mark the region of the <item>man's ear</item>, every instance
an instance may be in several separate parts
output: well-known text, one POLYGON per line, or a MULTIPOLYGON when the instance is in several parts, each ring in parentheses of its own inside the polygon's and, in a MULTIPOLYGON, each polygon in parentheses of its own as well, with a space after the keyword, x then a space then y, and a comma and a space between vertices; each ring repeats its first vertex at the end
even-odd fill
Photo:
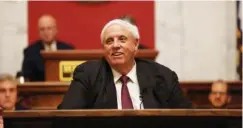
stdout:
POLYGON ((57 26, 55 26, 55 30, 56 34, 57 35, 59 31, 58 30, 57 26))
POLYGON ((101 44, 102 48, 104 48, 104 43, 102 41, 101 44))
POLYGON ((211 92, 208 96, 208 100, 211 102, 212 97, 211 92))
POLYGON ((139 39, 136 39, 136 45, 135 43, 136 49, 137 50, 138 50, 139 44, 139 39))

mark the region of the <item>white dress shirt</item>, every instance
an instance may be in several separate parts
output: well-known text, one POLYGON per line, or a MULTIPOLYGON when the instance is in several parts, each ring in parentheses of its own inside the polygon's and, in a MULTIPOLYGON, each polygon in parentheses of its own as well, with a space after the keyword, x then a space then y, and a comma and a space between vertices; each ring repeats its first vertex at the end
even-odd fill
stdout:
MULTIPOLYGON (((138 81, 137 77, 136 66, 136 62, 135 64, 131 70, 126 76, 130 78, 129 79, 127 83, 128 90, 132 101, 133 107, 135 109, 143 109, 143 105, 141 100, 140 97, 140 90, 138 81)), ((117 101, 118 109, 122 109, 121 96, 122 82, 119 80, 122 75, 123 74, 121 74, 114 69, 112 69, 112 71, 114 78, 115 88, 116 86, 117 101)))
POLYGON ((45 43, 44 42, 44 47, 45 51, 56 51, 57 49, 57 45, 56 41, 54 41, 49 45, 45 43))

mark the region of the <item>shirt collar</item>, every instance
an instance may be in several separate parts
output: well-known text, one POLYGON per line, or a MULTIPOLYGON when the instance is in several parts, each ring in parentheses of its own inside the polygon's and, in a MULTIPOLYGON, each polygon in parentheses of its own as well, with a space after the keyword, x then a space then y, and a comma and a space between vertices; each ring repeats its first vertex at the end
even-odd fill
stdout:
POLYGON ((48 51, 51 50, 51 51, 55 51, 57 48, 57 44, 55 40, 49 45, 45 43, 44 44, 44 49, 48 51))
MULTIPOLYGON (((130 71, 126 76, 130 78, 129 79, 131 80, 131 82, 137 83, 136 67, 136 61, 133 67, 130 71)), ((116 71, 115 69, 111 68, 112 70, 113 75, 114 79, 114 83, 117 83, 122 75, 122 74, 116 71)))

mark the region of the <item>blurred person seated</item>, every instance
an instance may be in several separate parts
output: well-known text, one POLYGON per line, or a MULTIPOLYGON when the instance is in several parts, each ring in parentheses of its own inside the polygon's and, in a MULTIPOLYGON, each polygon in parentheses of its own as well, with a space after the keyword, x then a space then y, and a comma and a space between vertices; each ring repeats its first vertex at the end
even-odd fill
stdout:
POLYGON ((211 91, 208 97, 210 102, 212 106, 212 108, 223 109, 223 108, 227 108, 227 106, 231 101, 230 89, 227 83, 222 80, 218 80, 218 81, 213 82, 211 87, 211 91))
MULTIPOLYGON (((124 15, 119 18, 122 20, 124 20, 132 24, 137 26, 135 18, 130 15, 124 15)), ((138 49, 148 49, 146 46, 140 43, 138 47, 138 49)))
POLYGON ((45 81, 45 74, 44 70, 45 70, 44 64, 44 60, 40 53, 41 50, 51 51, 62 50, 69 50, 74 49, 73 46, 72 46, 67 43, 60 41, 56 39, 57 33, 58 32, 57 27, 56 20, 50 15, 44 15, 39 18, 38 25, 39 34, 40 40, 36 41, 25 49, 24 50, 24 58, 22 66, 22 72, 25 78, 25 81, 45 81))
POLYGON ((0 106, 1 106, 3 110, 23 110, 28 109, 18 104, 17 103, 17 83, 16 79, 12 76, 8 74, 0 74, 0 106))

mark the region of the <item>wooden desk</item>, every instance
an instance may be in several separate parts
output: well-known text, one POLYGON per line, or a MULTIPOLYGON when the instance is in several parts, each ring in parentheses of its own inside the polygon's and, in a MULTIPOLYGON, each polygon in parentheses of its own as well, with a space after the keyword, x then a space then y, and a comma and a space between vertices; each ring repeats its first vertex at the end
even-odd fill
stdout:
POLYGON ((167 109, 141 110, 116 110, 112 109, 110 110, 64 110, 40 111, 29 111, 9 112, 7 111, 3 113, 4 121, 5 128, 27 128, 25 127, 44 128, 59 127, 66 128, 94 127, 123 128, 156 128, 160 127, 167 128, 176 128, 180 127, 185 128, 230 128, 227 126, 234 126, 234 128, 241 128, 242 110, 228 110, 222 109, 218 110, 206 109, 208 110, 192 109, 173 109, 175 110, 167 109))
MULTIPOLYGON (((19 95, 21 98, 20 102, 21 102, 27 106, 31 106, 34 109, 56 109, 57 105, 61 102, 64 94, 65 94, 69 87, 69 82, 31 82, 20 85, 18 85, 19 95)), ((198 82, 194 81, 194 82, 181 81, 180 83, 181 87, 184 91, 188 98, 192 101, 195 106, 205 107, 209 107, 210 105, 209 101, 208 100, 208 96, 212 81, 204 82, 198 82)), ((229 108, 241 108, 242 104, 242 85, 241 81, 228 81, 227 83, 231 86, 232 92, 232 101, 229 105, 229 108)))
MULTIPOLYGON (((62 61, 79 61, 96 60, 102 58, 104 54, 104 51, 101 49, 97 49, 93 50, 60 50, 52 52, 48 51, 41 51, 41 55, 42 55, 45 61, 45 77, 46 81, 61 81, 59 75, 60 70, 59 67, 59 63, 62 61)), ((137 58, 141 58, 146 59, 155 60, 156 56, 158 55, 158 51, 153 49, 145 49, 141 50, 138 50, 137 54, 136 55, 137 58)), ((70 73, 66 73, 70 76, 72 73, 71 71, 70 73)))

